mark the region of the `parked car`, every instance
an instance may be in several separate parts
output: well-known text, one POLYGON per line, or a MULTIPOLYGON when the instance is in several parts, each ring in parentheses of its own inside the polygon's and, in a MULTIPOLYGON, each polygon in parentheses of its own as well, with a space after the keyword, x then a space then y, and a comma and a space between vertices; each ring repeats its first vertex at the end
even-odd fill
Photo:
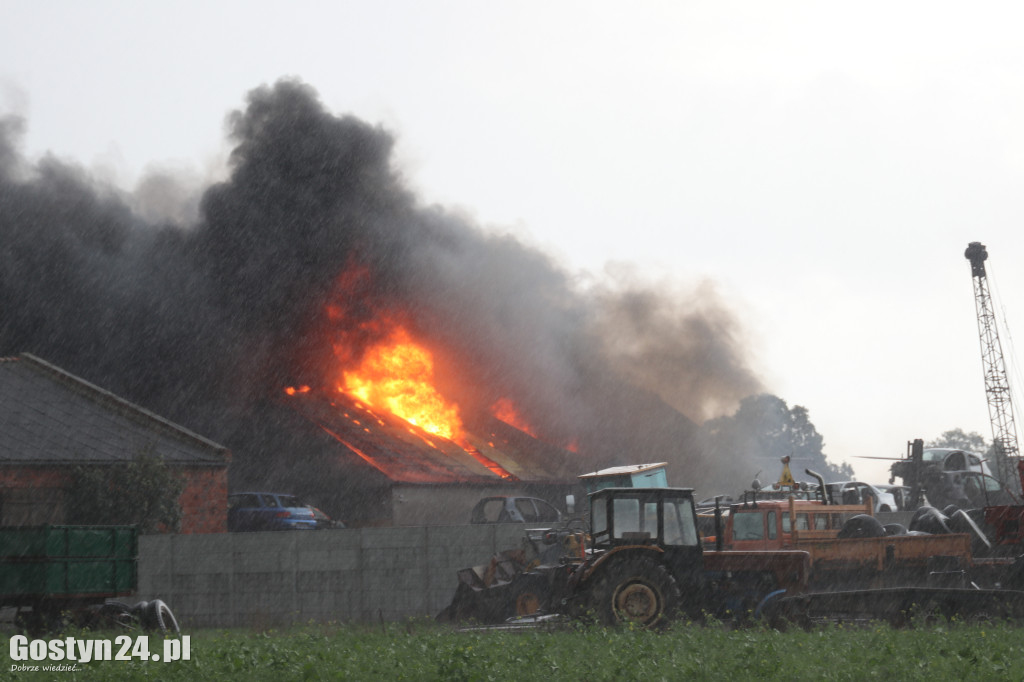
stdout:
POLYGON ((562 519, 562 514, 556 507, 542 499, 529 497, 509 496, 491 496, 480 500, 472 509, 470 523, 477 524, 512 522, 527 523, 559 523, 562 519))
POLYGON ((838 504, 849 505, 864 504, 869 497, 874 500, 874 512, 892 512, 897 510, 898 506, 893 493, 885 492, 870 484, 858 481, 846 481, 826 484, 831 502, 838 504))
POLYGON ((309 509, 313 512, 314 518, 316 522, 316 530, 324 529, 345 528, 346 526, 342 521, 330 518, 327 514, 316 507, 309 505, 309 509))
POLYGON ((893 495, 896 505, 895 511, 914 511, 909 504, 911 490, 909 486, 896 485, 890 484, 878 484, 875 487, 882 491, 893 495))
POLYGON ((254 492, 242 492, 228 495, 228 530, 232 532, 281 530, 314 530, 317 526, 314 511, 297 497, 289 494, 254 492))
MULTIPOLYGON (((715 497, 709 497, 695 503, 695 508, 700 512, 706 510, 713 510, 715 506, 715 497)), ((730 496, 721 496, 719 503, 720 508, 726 509, 735 502, 734 498, 730 496)))

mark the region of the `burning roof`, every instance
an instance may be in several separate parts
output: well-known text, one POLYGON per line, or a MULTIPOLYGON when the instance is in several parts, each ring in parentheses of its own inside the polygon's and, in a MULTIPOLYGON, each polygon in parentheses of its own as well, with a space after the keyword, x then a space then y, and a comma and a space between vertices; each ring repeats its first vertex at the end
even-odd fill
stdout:
POLYGON ((572 460, 571 453, 539 441, 496 418, 485 419, 473 430, 465 430, 457 442, 425 430, 390 412, 375 410, 342 393, 327 395, 311 391, 294 391, 286 401, 293 409, 327 433, 349 452, 357 456, 394 482, 439 484, 452 483, 498 483, 503 481, 552 482, 567 477, 564 470, 572 460))

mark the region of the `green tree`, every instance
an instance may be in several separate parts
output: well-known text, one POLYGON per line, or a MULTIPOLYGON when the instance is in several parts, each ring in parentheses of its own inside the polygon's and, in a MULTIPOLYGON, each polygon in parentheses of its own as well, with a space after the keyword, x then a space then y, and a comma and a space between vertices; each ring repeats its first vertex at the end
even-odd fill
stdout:
MULTIPOLYGON (((794 474, 799 481, 807 478, 799 474, 808 467, 822 474, 826 480, 847 480, 853 478, 853 468, 847 463, 836 465, 828 461, 824 452, 824 439, 810 420, 808 410, 800 405, 790 408, 784 400, 771 394, 760 394, 742 399, 736 414, 711 420, 702 425, 702 439, 714 480, 719 486, 740 484, 735 480, 737 475, 752 475, 758 471, 765 472, 764 478, 772 481, 781 469, 781 458, 788 455, 792 458, 794 474), (743 466, 753 470, 748 474, 743 471, 743 466)), ((749 481, 743 481, 742 486, 748 485, 749 481)))
POLYGON ((986 442, 983 436, 975 432, 966 433, 960 428, 956 428, 951 430, 943 432, 940 437, 925 443, 925 447, 930 448, 953 448, 966 450, 972 452, 984 454, 988 451, 990 447, 986 442))
POLYGON ((945 432, 938 438, 925 443, 925 447, 952 448, 966 450, 983 456, 987 461, 994 477, 1005 485, 1014 488, 1017 484, 1015 464, 1007 461, 1007 457, 1001 448, 997 448, 992 444, 987 443, 982 435, 976 432, 965 433, 962 429, 957 428, 945 432))
POLYGON ((184 488, 184 480, 172 471, 161 458, 144 451, 126 464, 93 466, 80 465, 71 469, 72 485, 69 496, 68 523, 88 525, 137 525, 141 533, 175 532, 181 529, 181 509, 179 499, 184 488))

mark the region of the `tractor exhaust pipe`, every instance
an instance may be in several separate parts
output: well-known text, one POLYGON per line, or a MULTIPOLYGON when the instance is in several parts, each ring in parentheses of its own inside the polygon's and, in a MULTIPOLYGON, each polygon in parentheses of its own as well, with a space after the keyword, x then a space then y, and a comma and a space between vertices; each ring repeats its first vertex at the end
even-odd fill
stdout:
POLYGON ((819 490, 824 505, 830 504, 828 497, 828 492, 822 476, 819 474, 809 469, 805 469, 805 473, 810 476, 811 476, 817 480, 819 485, 819 490))
POLYGON ((722 495, 715 496, 715 509, 714 513, 715 523, 715 545, 716 551, 721 552, 723 548, 723 534, 724 530, 722 520, 722 512, 720 504, 723 497, 722 495))

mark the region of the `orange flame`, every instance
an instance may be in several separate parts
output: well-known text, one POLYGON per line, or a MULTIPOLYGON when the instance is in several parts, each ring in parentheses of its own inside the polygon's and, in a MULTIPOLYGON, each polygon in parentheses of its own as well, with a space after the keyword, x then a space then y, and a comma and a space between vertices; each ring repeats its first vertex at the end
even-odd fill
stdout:
POLYGON ((427 349, 414 342, 403 327, 395 327, 387 340, 367 350, 357 368, 343 372, 343 385, 338 389, 370 406, 385 409, 430 433, 453 440, 461 437, 463 429, 457 406, 445 400, 434 387, 433 357, 427 349))
POLYGON ((536 438, 538 437, 532 428, 521 416, 516 409, 512 401, 507 398, 501 398, 491 406, 491 414, 498 419, 536 438))

